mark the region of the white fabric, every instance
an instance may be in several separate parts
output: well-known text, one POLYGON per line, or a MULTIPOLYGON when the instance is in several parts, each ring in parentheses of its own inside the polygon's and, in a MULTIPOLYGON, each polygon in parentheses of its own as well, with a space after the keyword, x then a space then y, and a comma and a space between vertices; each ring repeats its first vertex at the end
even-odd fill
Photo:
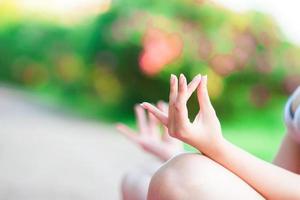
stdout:
POLYGON ((300 96, 300 86, 299 86, 292 95, 287 102, 285 108, 284 114, 285 122, 290 134, 291 134, 296 141, 300 143, 300 107, 299 105, 294 114, 294 116, 292 116, 291 109, 291 105, 294 99, 298 96, 300 96))

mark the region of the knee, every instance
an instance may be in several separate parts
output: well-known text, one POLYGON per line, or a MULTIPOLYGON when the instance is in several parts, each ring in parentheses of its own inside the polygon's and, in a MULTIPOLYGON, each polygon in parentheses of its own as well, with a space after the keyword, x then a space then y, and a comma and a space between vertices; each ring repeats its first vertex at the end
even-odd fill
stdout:
POLYGON ((187 154, 182 154, 175 157, 169 161, 158 170, 154 175, 151 180, 148 192, 148 200, 156 199, 155 200, 162 199, 174 200, 185 199, 193 199, 201 197, 207 188, 213 185, 208 183, 213 183, 213 174, 211 168, 215 163, 211 160, 205 156, 199 154, 191 153, 185 153, 187 154))

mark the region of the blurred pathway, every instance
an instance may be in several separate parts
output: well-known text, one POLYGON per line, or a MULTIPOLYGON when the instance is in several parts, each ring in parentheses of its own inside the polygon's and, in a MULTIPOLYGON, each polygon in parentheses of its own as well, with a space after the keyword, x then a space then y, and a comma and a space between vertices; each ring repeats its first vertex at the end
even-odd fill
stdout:
POLYGON ((0 199, 11 200, 109 200, 120 199, 119 188, 120 179, 123 173, 136 165, 152 159, 144 154, 115 131, 113 127, 109 125, 93 122, 84 121, 70 117, 46 108, 35 103, 28 97, 16 91, 0 87, 0 199))

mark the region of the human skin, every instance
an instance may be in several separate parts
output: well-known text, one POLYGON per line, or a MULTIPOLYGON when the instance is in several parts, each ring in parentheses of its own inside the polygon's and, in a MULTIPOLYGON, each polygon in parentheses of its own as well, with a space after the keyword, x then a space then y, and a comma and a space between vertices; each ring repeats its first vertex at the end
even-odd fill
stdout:
POLYGON ((295 173, 300 174, 300 144, 295 141, 291 136, 291 133, 287 133, 284 137, 279 150, 273 162, 276 165, 295 173))
MULTIPOLYGON (((184 154, 176 157, 164 165, 164 167, 160 168, 152 179, 149 194, 157 194, 157 190, 155 184, 161 187, 164 177, 164 169, 171 169, 175 173, 174 177, 180 177, 179 181, 181 189, 185 189, 182 186, 184 180, 188 180, 186 186, 192 183, 200 183, 205 181, 205 187, 199 184, 199 187, 190 189, 185 188, 188 194, 193 194, 193 198, 198 195, 203 200, 205 196, 210 200, 213 198, 219 199, 222 197, 233 199, 261 199, 261 196, 251 187, 237 176, 226 169, 217 163, 202 155, 197 154, 191 155, 184 154), (191 168, 197 168, 197 172, 189 172, 191 168), (215 183, 211 186, 211 178, 215 183), (177 163, 181 163, 179 168, 177 163), (233 193, 229 191, 239 191, 233 193), (218 177, 214 176, 219 173, 218 177), (195 177, 197 173, 199 177, 195 177), (216 189, 218 192, 214 192, 216 189)), ((169 159, 178 153, 183 151, 182 144, 177 140, 168 136, 165 128, 162 134, 164 136, 160 137, 159 125, 152 115, 147 116, 143 109, 139 106, 135 106, 136 116, 139 128, 137 132, 120 123, 117 127, 119 131, 147 152, 158 158, 163 162, 169 159)), ((122 181, 122 195, 124 200, 128 199, 132 200, 137 199, 137 200, 146 199, 148 187, 152 176, 162 163, 148 163, 147 166, 135 168, 126 174, 122 181)), ((287 134, 284 139, 279 152, 274 162, 275 164, 292 171, 296 172, 299 167, 299 145, 287 134)), ((168 181, 164 187, 166 191, 171 191, 172 195, 178 197, 177 188, 170 188, 177 183, 173 180, 170 184, 168 181)), ((160 110, 167 114, 168 105, 162 101, 157 104, 160 110)), ((199 79, 195 78, 192 84, 188 85, 189 89, 199 83, 199 79)), ((292 101, 293 105, 296 103, 292 101)), ((291 111, 295 112, 295 109, 291 111)))
MULTIPOLYGON (((275 156, 274 164, 275 164, 291 171, 299 174, 300 172, 300 144, 298 139, 296 140, 293 136, 300 134, 300 133, 297 133, 297 129, 294 128, 296 127, 289 127, 290 126, 294 126, 294 124, 289 122, 290 123, 286 123, 286 124, 288 128, 288 131, 284 138, 278 153, 276 157, 275 156)), ((291 98, 291 104, 287 103, 286 107, 287 106, 288 106, 285 110, 285 115, 289 115, 291 115, 295 117, 295 114, 298 108, 300 111, 300 87, 299 87, 290 98, 291 98)), ((286 116, 285 116, 285 120, 287 121, 291 120, 286 116)))
MULTIPOLYGON (((152 155, 158 159, 158 161, 152 161, 144 166, 133 167, 129 172, 125 173, 122 179, 121 186, 121 192, 123 200, 143 200, 147 198, 147 194, 150 181, 153 175, 162 164, 174 156, 180 153, 184 152, 183 145, 181 141, 171 137, 168 134, 167 127, 162 127, 158 120, 150 113, 146 113, 144 109, 140 105, 136 105, 134 110, 136 117, 138 130, 134 130, 124 124, 120 123, 116 125, 117 130, 121 133, 132 142, 142 149, 146 152, 152 155)), ((157 103, 157 106, 162 112, 167 113, 168 111, 168 105, 164 102, 161 101, 157 103)))
POLYGON ((264 199, 261 195, 245 182, 233 173, 211 159, 203 155, 196 153, 186 153, 175 156, 158 169, 152 177, 149 186, 147 200, 193 200, 197 199, 206 200, 234 199, 251 200, 260 200, 264 199))
MULTIPOLYGON (((286 156, 287 146, 291 144, 288 140, 283 143, 284 148, 279 153, 275 161, 279 166, 264 161, 252 155, 229 142, 222 135, 221 126, 215 111, 210 101, 207 89, 207 76, 200 77, 201 81, 197 88, 197 93, 200 110, 194 121, 190 122, 186 105, 189 98, 194 91, 188 90, 187 81, 185 77, 181 74, 179 80, 175 75, 171 75, 170 82, 169 110, 168 114, 161 112, 158 108, 151 104, 143 102, 142 106, 159 119, 159 121, 167 127, 170 135, 196 148, 206 156, 218 163, 242 179, 267 199, 300 199, 300 175, 283 168, 283 157, 286 156)), ((298 146, 292 152, 296 153, 298 146)), ((293 166, 298 163, 292 163, 293 166)))
MULTIPOLYGON (((146 152, 152 155, 157 158, 162 162, 164 162, 168 160, 176 154, 184 152, 183 144, 180 140, 173 138, 169 136, 168 131, 166 127, 162 127, 160 122, 150 113, 147 114, 144 109, 139 105, 135 105, 135 112, 137 123, 138 130, 136 131, 124 124, 120 123, 116 125, 117 130, 121 133, 127 138, 146 152)), ((158 109, 164 113, 168 113, 168 104, 162 101, 157 103, 158 109)))

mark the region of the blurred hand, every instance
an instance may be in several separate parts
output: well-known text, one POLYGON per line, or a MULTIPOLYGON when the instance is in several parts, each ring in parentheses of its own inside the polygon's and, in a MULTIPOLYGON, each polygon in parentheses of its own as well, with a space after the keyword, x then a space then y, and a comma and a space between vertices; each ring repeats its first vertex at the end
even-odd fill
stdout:
POLYGON ((194 78, 188 86, 187 81, 184 75, 180 74, 179 83, 177 77, 171 74, 170 83, 169 110, 168 115, 159 110, 157 107, 148 103, 143 103, 142 106, 158 118, 164 125, 168 127, 169 134, 174 137, 193 146, 205 154, 209 154, 217 148, 220 141, 222 141, 222 135, 220 123, 217 117, 214 109, 210 101, 207 89, 207 76, 202 77, 199 75, 194 78), (197 89, 198 102, 201 109, 199 111, 194 121, 191 123, 188 117, 187 102, 191 95, 197 89))
MULTIPOLYGON (((130 140, 138 145, 142 148, 147 152, 157 157, 163 161, 165 161, 169 159, 175 155, 184 151, 183 147, 182 142, 176 139, 169 136, 167 132, 167 128, 163 126, 163 131, 161 131, 161 125, 152 113, 148 113, 148 118, 144 109, 139 105, 135 106, 135 111, 137 120, 138 130, 137 132, 133 130, 127 126, 123 124, 119 124, 116 126, 118 130, 130 140)), ((158 102, 157 106, 161 113, 168 114, 168 105, 163 102, 158 102)))

